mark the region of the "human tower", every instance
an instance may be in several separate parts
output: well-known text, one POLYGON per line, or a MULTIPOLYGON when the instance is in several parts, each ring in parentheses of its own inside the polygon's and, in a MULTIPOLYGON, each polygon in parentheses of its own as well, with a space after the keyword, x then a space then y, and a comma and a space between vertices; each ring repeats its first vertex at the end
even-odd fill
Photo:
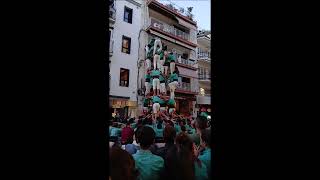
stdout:
POLYGON ((173 51, 169 51, 159 38, 152 38, 151 40, 145 48, 146 52, 145 68, 146 72, 145 77, 145 94, 143 106, 143 113, 146 115, 151 115, 155 121, 161 112, 167 112, 172 115, 175 114, 175 109, 176 105, 175 98, 175 90, 179 83, 178 82, 179 72, 177 67, 175 66, 176 58, 173 51), (170 89, 170 96, 167 96, 167 89, 170 89))

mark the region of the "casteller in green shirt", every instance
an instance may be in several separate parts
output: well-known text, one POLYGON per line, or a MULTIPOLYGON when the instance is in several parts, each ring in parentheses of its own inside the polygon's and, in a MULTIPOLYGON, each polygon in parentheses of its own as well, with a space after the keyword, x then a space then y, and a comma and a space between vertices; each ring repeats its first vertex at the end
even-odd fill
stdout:
POLYGON ((160 76, 160 74, 161 74, 159 70, 153 70, 151 71, 151 75, 152 77, 156 76, 160 76))
POLYGON ((164 83, 165 81, 165 79, 161 73, 159 76, 159 78, 160 84, 161 82, 164 83))
POLYGON ((170 82, 178 81, 178 75, 176 73, 172 73, 169 78, 170 82))
POLYGON ((160 103, 161 101, 161 99, 157 96, 153 96, 152 98, 152 102, 155 103, 160 103))
POLYGON ((169 99, 167 103, 169 107, 174 108, 175 106, 175 100, 173 99, 169 99))
POLYGON ((133 153, 133 157, 135 161, 136 168, 138 169, 139 173, 138 180, 159 180, 160 178, 160 172, 163 170, 164 166, 164 161, 162 157, 152 154, 150 150, 145 150, 139 149, 134 155, 133 153))

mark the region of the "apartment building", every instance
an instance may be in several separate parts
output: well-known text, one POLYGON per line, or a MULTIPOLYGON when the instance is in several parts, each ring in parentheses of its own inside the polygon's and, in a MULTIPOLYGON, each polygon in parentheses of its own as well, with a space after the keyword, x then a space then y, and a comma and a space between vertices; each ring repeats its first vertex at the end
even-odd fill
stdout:
POLYGON ((199 92, 198 76, 197 67, 198 69, 197 60, 197 23, 192 19, 172 6, 163 4, 156 0, 149 0, 143 2, 142 9, 142 31, 140 35, 139 64, 138 62, 139 72, 138 78, 139 96, 138 103, 140 108, 142 107, 144 80, 145 70, 144 63, 143 63, 146 58, 144 47, 150 41, 152 37, 156 37, 160 38, 163 44, 167 46, 169 51, 174 51, 176 58, 180 60, 175 63, 180 72, 179 83, 180 84, 175 92, 176 109, 179 114, 196 116, 195 106, 196 102, 196 96, 199 92))
POLYGON ((111 0, 109 8, 109 35, 110 39, 109 43, 109 55, 110 79, 109 106, 112 112, 118 112, 122 116, 135 117, 137 112, 137 85, 138 69, 137 65, 138 59, 138 51, 139 43, 138 38, 141 27, 141 1, 135 0, 111 0))
POLYGON ((210 112, 211 98, 211 52, 210 54, 211 46, 211 36, 210 32, 206 31, 199 31, 197 35, 197 39, 198 47, 197 49, 198 65, 199 89, 199 95, 197 95, 197 112, 201 109, 205 111, 209 110, 210 112))

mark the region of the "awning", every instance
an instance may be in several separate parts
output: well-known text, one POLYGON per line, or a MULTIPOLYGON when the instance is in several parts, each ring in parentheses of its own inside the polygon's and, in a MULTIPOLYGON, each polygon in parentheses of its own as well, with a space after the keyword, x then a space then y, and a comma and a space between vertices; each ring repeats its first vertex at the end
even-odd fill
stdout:
POLYGON ((197 96, 197 104, 205 104, 210 105, 211 103, 211 97, 209 96, 197 96))

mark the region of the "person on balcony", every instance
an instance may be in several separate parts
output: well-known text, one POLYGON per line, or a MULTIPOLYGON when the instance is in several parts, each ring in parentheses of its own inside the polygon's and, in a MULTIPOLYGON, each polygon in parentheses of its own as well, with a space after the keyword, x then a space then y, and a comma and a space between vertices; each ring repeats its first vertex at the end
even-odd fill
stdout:
POLYGON ((160 80, 159 82, 160 71, 158 69, 154 69, 153 71, 152 69, 151 76, 153 79, 153 94, 154 96, 159 95, 160 95, 160 80))
POLYGON ((145 76, 145 85, 146 91, 145 92, 145 96, 148 96, 150 92, 151 84, 152 81, 150 80, 152 79, 150 74, 150 70, 147 70, 147 74, 145 76))
POLYGON ((179 83, 178 82, 178 75, 176 71, 175 71, 170 75, 169 79, 170 83, 168 84, 170 89, 170 98, 173 99, 175 98, 175 93, 176 87, 177 87, 179 83))

